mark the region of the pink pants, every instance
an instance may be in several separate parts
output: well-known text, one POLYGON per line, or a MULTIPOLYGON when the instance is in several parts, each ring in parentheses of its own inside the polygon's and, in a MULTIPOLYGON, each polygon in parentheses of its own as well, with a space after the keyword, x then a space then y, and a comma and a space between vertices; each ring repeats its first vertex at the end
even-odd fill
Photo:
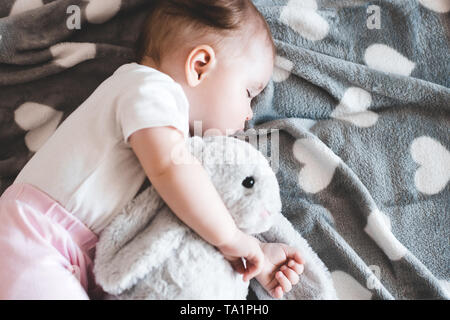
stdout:
POLYGON ((32 185, 24 183, 14 183, 0 196, 0 299, 100 299, 103 294, 102 290, 96 286, 92 270, 96 244, 99 238, 80 221, 47 194, 32 185))

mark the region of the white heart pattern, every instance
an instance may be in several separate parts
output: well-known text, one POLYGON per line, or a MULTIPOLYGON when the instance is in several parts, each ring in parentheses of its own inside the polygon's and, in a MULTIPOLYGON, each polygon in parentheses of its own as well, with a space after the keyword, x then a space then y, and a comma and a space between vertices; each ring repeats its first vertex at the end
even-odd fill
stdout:
POLYGON ((23 130, 28 131, 25 137, 25 143, 30 151, 35 152, 40 148, 55 131, 63 116, 63 112, 56 110, 49 106, 33 102, 26 102, 20 106, 15 110, 14 117, 15 121, 23 130))
POLYGON ((332 117, 338 119, 347 121, 352 123, 357 126, 362 127, 368 127, 372 126, 376 123, 378 119, 378 115, 374 112, 366 110, 370 107, 372 100, 371 94, 365 90, 357 87, 349 87, 345 92, 339 104, 330 115, 332 117))
POLYGON ((308 138, 298 139, 293 146, 293 153, 295 157, 300 163, 304 164, 303 168, 300 171, 298 177, 298 181, 301 188, 308 193, 316 193, 326 188, 332 180, 335 170, 340 162, 340 158, 337 156, 322 143, 316 139, 308 138))
POLYGON ((62 42, 64 43, 59 43, 50 47, 50 51, 54 59, 53 62, 59 66, 66 68, 69 68, 83 61, 87 60, 94 59, 96 55, 96 45, 93 43, 78 43, 62 42))
POLYGON ((13 16, 29 10, 35 9, 44 5, 42 0, 16 0, 10 11, 9 16, 13 16))
POLYGON ((448 0, 419 0, 419 3, 423 5, 425 7, 429 9, 438 13, 445 13, 450 11, 450 1, 448 0))
POLYGON ((117 14, 120 9, 122 1, 120 0, 90 0, 86 8, 85 12, 87 21, 94 24, 100 24, 105 22, 109 20, 117 14))
POLYGON ((386 45, 377 43, 369 46, 365 51, 364 58, 366 65, 373 69, 389 73, 393 73, 405 76, 409 76, 415 67, 415 63, 409 60, 398 52, 392 48, 386 45))
POLYGON ((272 78, 274 82, 280 82, 284 81, 288 79, 294 66, 294 63, 287 59, 283 57, 277 55, 275 59, 275 67, 273 72, 273 76, 272 78))
POLYGON ((285 7, 281 10, 280 21, 289 26, 303 37, 312 41, 316 41, 325 38, 329 30, 329 23, 321 16, 317 12, 318 7, 317 6, 316 0, 290 0, 285 7))
POLYGON ((332 280, 339 300, 371 300, 372 294, 369 290, 365 288, 356 280, 352 276, 345 272, 340 270, 336 270, 331 273, 332 280))
POLYGON ((368 217, 367 224, 364 230, 377 244, 383 251, 387 255, 390 260, 395 261, 399 260, 407 254, 407 249, 401 244, 393 234, 391 230, 391 226, 390 219, 383 213, 377 209, 371 211, 368 217))
POLYGON ((413 160, 420 165, 415 174, 414 180, 417 190, 425 194, 430 195, 437 194, 445 188, 450 178, 450 153, 441 143, 430 137, 426 136, 418 137, 412 142, 410 150, 413 160))

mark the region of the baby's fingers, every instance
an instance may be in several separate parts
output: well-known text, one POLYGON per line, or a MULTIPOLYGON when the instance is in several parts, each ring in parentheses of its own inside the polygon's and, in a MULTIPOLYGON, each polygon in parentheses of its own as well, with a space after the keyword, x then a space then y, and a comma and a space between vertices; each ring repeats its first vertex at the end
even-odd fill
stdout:
POLYGON ((285 276, 283 272, 279 271, 278 271, 275 276, 278 281, 284 292, 288 292, 292 289, 292 285, 288 278, 285 276))
POLYGON ((286 277, 291 283, 293 285, 297 284, 299 281, 299 275, 293 270, 285 266, 282 266, 280 269, 286 277))
POLYGON ((288 267, 295 271, 298 275, 299 274, 303 273, 304 269, 304 265, 294 261, 295 260, 290 260, 287 265, 288 265, 288 267))
POLYGON ((258 262, 259 263, 253 264, 255 263, 249 263, 247 260, 247 268, 244 273, 243 279, 244 281, 248 281, 250 280, 261 272, 262 266, 262 264, 258 262))
POLYGON ((299 251, 296 251, 294 254, 294 258, 297 263, 303 265, 304 263, 304 261, 301 256, 299 251))
POLYGON ((304 260, 302 258, 299 250, 294 247, 293 247, 286 245, 282 245, 283 248, 288 259, 291 259, 295 261, 300 264, 304 264, 304 260))
POLYGON ((246 265, 247 269, 244 275, 244 281, 248 281, 259 274, 262 271, 263 267, 264 260, 264 256, 261 250, 255 256, 249 257, 246 261, 246 265))
POLYGON ((230 262, 232 266, 235 271, 241 274, 243 274, 245 273, 245 269, 242 261, 240 259, 238 260, 232 261, 230 262))

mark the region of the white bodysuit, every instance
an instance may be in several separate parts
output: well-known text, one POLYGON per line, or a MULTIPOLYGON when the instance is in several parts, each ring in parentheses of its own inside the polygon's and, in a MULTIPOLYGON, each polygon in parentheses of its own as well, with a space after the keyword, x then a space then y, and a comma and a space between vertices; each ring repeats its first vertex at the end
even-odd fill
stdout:
POLYGON ((130 63, 121 66, 93 92, 90 97, 66 118, 53 134, 25 165, 14 182, 28 183, 43 191, 61 204, 94 232, 98 234, 138 191, 146 177, 145 173, 128 142, 128 137, 137 130, 149 127, 172 126, 181 131, 186 139, 189 135, 189 104, 182 87, 169 76, 155 69, 135 63, 130 63))

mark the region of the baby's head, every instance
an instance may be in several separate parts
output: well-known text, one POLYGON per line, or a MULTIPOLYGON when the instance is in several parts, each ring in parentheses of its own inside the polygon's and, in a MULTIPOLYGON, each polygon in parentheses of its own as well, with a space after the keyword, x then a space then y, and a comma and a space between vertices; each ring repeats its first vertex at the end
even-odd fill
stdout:
POLYGON ((245 121, 252 118, 251 100, 263 90, 268 83, 272 74, 276 50, 270 30, 265 20, 250 0, 154 0, 136 45, 136 56, 138 63, 149 66, 167 74, 182 86, 190 104, 190 130, 192 135, 194 121, 202 121, 202 134, 207 130, 210 135, 232 134, 244 128, 245 121))

